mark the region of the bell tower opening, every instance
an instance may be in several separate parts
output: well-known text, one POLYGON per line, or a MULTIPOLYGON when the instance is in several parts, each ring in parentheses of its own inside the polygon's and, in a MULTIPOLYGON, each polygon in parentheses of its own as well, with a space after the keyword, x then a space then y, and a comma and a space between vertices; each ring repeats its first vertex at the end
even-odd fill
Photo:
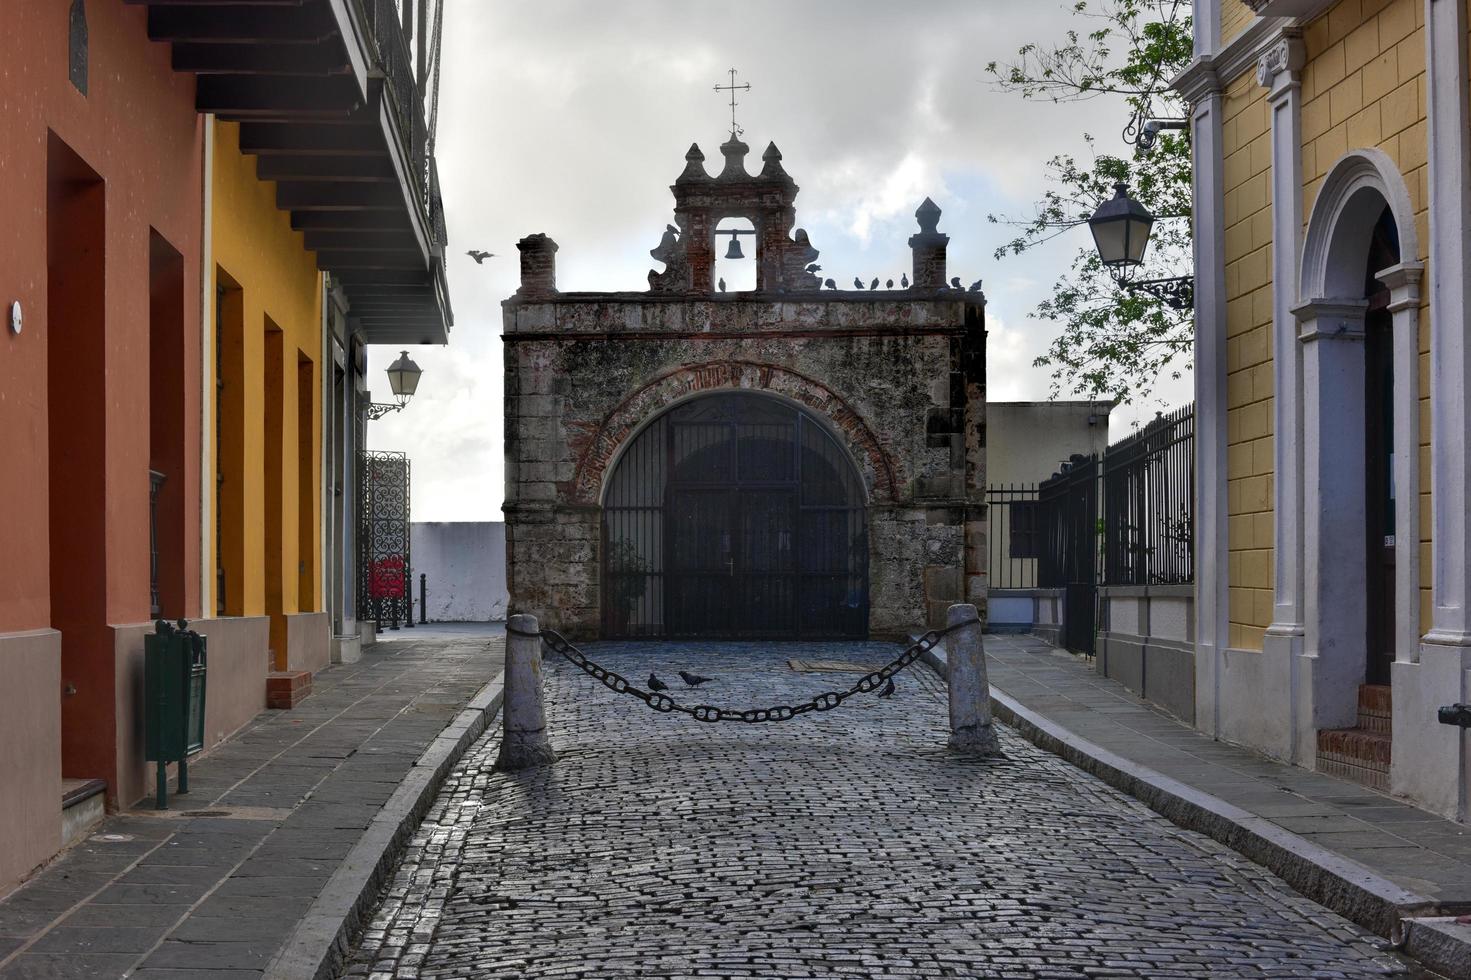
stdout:
POLYGON ((753 222, 745 218, 727 218, 718 222, 714 235, 715 271, 717 291, 725 292, 747 292, 757 289, 756 231, 753 222))

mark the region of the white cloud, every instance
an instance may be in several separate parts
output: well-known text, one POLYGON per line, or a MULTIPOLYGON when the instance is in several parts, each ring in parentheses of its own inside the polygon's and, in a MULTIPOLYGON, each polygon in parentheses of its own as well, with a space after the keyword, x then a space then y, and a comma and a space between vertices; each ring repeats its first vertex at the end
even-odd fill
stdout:
MULTIPOLYGON (((984 64, 1009 58, 1022 43, 1059 38, 1071 21, 1066 5, 934 0, 921 5, 865 0, 747 0, 731 6, 681 0, 540 0, 529 4, 448 0, 438 150, 451 242, 450 282, 457 321, 448 347, 411 350, 426 372, 418 395, 406 410, 369 425, 372 446, 408 450, 414 462, 414 516, 428 520, 498 519, 502 494, 500 302, 518 287, 517 239, 543 231, 559 242, 558 277, 561 288, 640 290, 673 202, 668 190, 692 141, 699 142, 713 171, 730 122, 724 98, 713 91, 733 63, 754 88, 739 95, 739 117, 756 166, 768 140, 777 143, 800 191, 797 220, 821 252, 825 278, 895 278, 908 267, 914 208, 928 195, 941 204, 952 272, 967 283, 984 276, 989 302, 991 396, 1034 400, 1047 397, 1047 373, 1029 366, 1056 330, 1027 317, 1079 243, 1068 242, 998 264, 990 255, 1008 230, 985 222, 987 212, 1026 212, 1042 190, 1042 166, 1054 153, 1079 150, 1084 128, 1099 127, 1100 107, 1029 103, 991 88, 984 64), (471 246, 499 253, 480 267, 462 255, 471 246)), ((371 383, 387 394, 382 370, 398 351, 379 348, 371 356, 371 383)))

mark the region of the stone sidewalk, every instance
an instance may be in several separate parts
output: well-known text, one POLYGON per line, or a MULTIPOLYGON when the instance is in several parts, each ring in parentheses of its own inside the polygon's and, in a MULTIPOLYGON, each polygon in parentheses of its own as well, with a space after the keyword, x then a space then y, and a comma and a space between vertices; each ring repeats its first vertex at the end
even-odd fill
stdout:
MULTIPOLYGON (((997 715, 1033 740, 1138 797, 1185 826, 1201 830, 1258 860, 1314 899, 1384 935, 1400 916, 1439 916, 1471 910, 1471 827, 1433 815, 1359 784, 1274 761, 1251 750, 1211 739, 1096 672, 1082 657, 1053 648, 1037 637, 987 634, 986 650, 997 715)), ((1437 937, 1420 928, 1411 940, 1440 945, 1471 973, 1471 926, 1416 920, 1440 933, 1437 937)))
MULTIPOLYGON (((413 840, 347 966, 346 975, 367 980, 749 978, 1181 978, 1422 976, 1414 965, 1376 949, 1372 935, 1299 895, 1269 872, 1205 836, 1181 829, 1138 802, 1002 728, 1006 759, 977 761, 949 753, 946 693, 937 675, 919 663, 900 675, 893 698, 856 695, 835 709, 773 724, 705 724, 613 693, 553 654, 545 662, 549 735, 560 759, 552 766, 515 773, 493 771, 500 731, 493 727, 455 769, 413 840)), ((589 644, 589 656, 639 683, 654 669, 681 703, 743 708, 798 704, 822 691, 849 688, 859 673, 792 670, 788 658, 882 664, 899 651, 885 644, 589 644), (717 678, 695 695, 677 681, 679 667, 717 678)))
POLYGON ((112 817, 0 903, 0 979, 133 977, 142 980, 257 977, 275 957, 406 779, 440 746, 441 734, 459 724, 467 706, 502 670, 503 639, 483 629, 440 634, 405 630, 385 635, 358 663, 330 668, 314 677, 314 693, 292 711, 264 711, 243 731, 190 767, 190 794, 170 797, 170 811, 156 812, 150 804, 112 817))

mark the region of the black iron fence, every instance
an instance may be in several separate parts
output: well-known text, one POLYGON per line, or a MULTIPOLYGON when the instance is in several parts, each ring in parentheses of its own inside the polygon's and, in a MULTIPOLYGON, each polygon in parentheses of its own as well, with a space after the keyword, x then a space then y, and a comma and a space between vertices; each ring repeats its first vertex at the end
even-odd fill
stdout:
POLYGON ((1063 591, 1063 643, 1068 649, 1093 654, 1099 586, 1187 584, 1193 581, 1194 422, 1193 405, 1163 415, 1098 455, 1074 455, 1053 477, 1034 488, 1022 485, 995 486, 988 490, 990 545, 989 583, 992 589, 1036 588, 1063 591))
POLYGON ((1041 532, 1039 518, 1037 485, 1007 484, 990 487, 987 492, 988 536, 989 557, 988 568, 988 581, 990 589, 1030 589, 1038 586, 1038 561, 1041 550, 1041 532))
POLYGON ((1193 406, 1187 406, 1167 415, 1159 416, 1136 433, 1108 448, 1103 459, 1104 582, 1111 585, 1179 584, 1193 582, 1193 513, 1194 479, 1193 440, 1194 427, 1193 406))

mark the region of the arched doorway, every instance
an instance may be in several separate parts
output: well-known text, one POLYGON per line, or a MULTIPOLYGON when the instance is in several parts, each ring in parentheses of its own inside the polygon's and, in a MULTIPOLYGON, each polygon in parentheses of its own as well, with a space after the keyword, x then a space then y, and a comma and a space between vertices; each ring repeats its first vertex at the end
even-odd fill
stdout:
MULTIPOLYGON (((1315 200, 1304 238, 1301 286, 1304 301, 1296 310, 1301 354, 1303 575, 1305 702, 1298 723, 1299 745, 1316 744, 1320 757, 1332 731, 1364 727, 1366 704, 1373 724, 1387 707, 1394 664, 1417 656, 1419 629, 1419 284, 1422 270, 1410 196, 1392 161, 1378 149, 1354 150, 1331 167, 1315 200)), ((1384 758, 1375 756, 1382 783, 1384 758)), ((1374 736, 1387 741, 1388 734, 1375 728, 1374 736)))
POLYGON ((868 619, 868 529, 864 487, 852 460, 819 419, 800 407, 766 394, 735 392, 700 396, 656 416, 632 441, 609 476, 603 512, 602 625, 606 637, 866 637, 868 619))

